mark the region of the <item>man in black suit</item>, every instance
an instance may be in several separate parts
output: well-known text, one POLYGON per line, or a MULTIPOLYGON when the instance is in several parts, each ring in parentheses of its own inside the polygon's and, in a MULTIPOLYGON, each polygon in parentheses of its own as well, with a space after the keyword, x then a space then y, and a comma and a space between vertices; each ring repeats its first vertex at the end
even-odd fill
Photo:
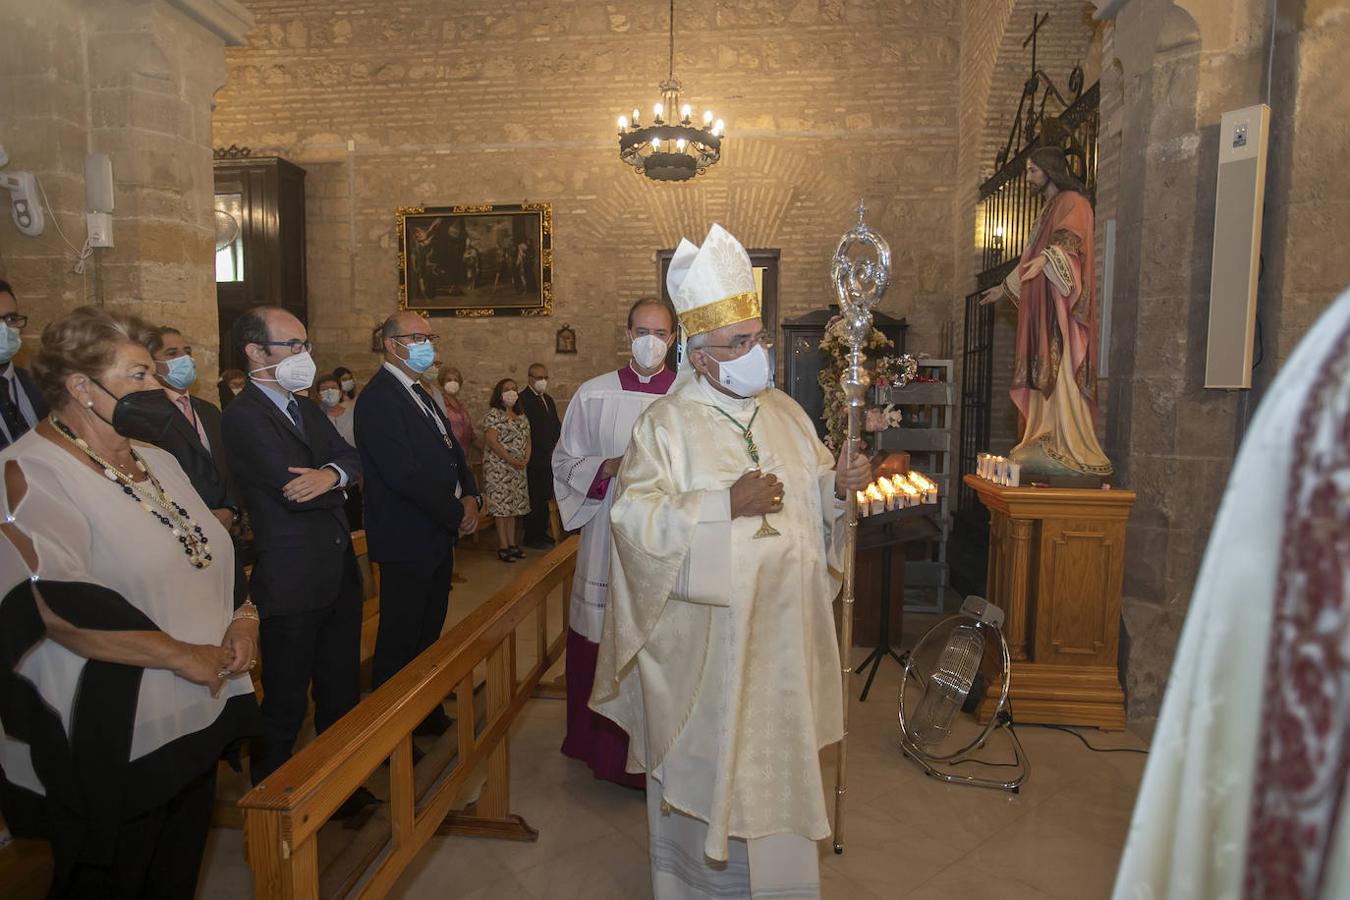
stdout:
POLYGON ((228 473, 221 433, 221 411, 211 403, 190 394, 189 390, 196 379, 196 369, 191 347, 179 330, 171 326, 160 326, 149 331, 142 340, 156 364, 155 376, 164 389, 165 396, 177 414, 162 437, 152 442, 174 455, 202 499, 228 530, 237 522, 239 508, 228 473))
MULTIPOLYGON (((312 680, 316 731, 322 732, 358 702, 362 590, 345 514, 343 487, 361 476, 359 455, 339 435, 325 413, 311 400, 294 395, 312 384, 315 370, 304 324, 281 308, 263 307, 245 312, 234 324, 231 337, 238 354, 249 362, 250 384, 224 411, 222 432, 228 463, 253 528, 257 555, 249 588, 261 615, 260 645, 262 670, 264 735, 251 754, 250 774, 255 785, 290 757, 307 708, 307 693, 312 680)), ((362 788, 339 811, 353 814, 375 799, 362 788)))
POLYGON ((0 280, 0 343, 0 449, 7 447, 48 415, 48 409, 27 371, 16 366, 11 361, 21 347, 21 332, 27 323, 27 317, 20 314, 16 296, 8 281, 0 280))
POLYGON ((560 437, 561 425, 555 401, 547 394, 548 374, 546 367, 535 362, 528 369, 528 386, 519 392, 519 401, 530 424, 530 456, 526 471, 531 509, 524 521, 524 545, 534 549, 546 549, 554 543, 549 533, 550 516, 549 502, 553 497, 552 455, 560 437))
MULTIPOLYGON (((197 376, 191 348, 177 328, 163 326, 146 330, 139 338, 156 362, 155 377, 164 388, 163 419, 146 406, 137 408, 135 418, 126 422, 133 430, 127 436, 153 444, 173 454, 202 500, 225 527, 232 532, 240 517, 240 510, 226 466, 224 445, 221 434, 221 411, 211 403, 187 393, 197 376)), ((235 596, 238 604, 248 597, 243 555, 235 552, 235 596)))
MULTIPOLYGON (((455 440, 448 420, 418 379, 434 363, 436 335, 426 320, 412 311, 391 315, 382 326, 384 361, 356 402, 354 428, 364 473, 365 526, 371 562, 380 564, 380 615, 372 668, 372 686, 378 687, 439 638, 446 614, 453 570, 453 551, 459 535, 471 532, 476 526, 480 505, 479 491, 462 449, 455 440)), ((418 729, 423 733, 442 734, 450 720, 438 709, 418 729)))

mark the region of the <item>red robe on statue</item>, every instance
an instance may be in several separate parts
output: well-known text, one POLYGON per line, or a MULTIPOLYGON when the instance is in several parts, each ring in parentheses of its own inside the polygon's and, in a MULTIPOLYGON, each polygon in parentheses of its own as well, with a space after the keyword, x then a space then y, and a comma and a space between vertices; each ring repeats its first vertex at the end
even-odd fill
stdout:
POLYGON ((1082 474, 1109 475, 1113 469, 1092 432, 1096 411, 1097 363, 1097 313, 1095 291, 1092 206, 1086 197, 1074 191, 1060 191, 1051 199, 1039 217, 1017 267, 1004 283, 1004 291, 1018 306, 1014 369, 1010 394, 1026 425, 1022 442, 1012 453, 1017 460, 1023 451, 1035 459, 1042 450, 1046 463, 1082 474), (1027 265, 1039 258, 1045 262, 1042 271, 1032 278, 1021 277, 1027 265))

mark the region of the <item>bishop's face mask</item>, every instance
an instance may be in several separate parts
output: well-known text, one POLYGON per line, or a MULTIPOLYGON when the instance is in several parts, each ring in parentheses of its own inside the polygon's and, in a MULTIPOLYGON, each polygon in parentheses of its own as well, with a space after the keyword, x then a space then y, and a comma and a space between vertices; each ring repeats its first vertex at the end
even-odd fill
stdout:
POLYGON ((182 416, 161 388, 133 391, 118 398, 97 380, 90 377, 93 383, 116 400, 110 424, 116 433, 125 438, 156 444, 163 440, 176 416, 182 416))
POLYGON ((767 353, 763 345, 757 343, 752 349, 735 359, 726 361, 716 360, 718 367, 718 382, 737 396, 744 398, 751 398, 763 392, 769 385, 772 374, 767 353))

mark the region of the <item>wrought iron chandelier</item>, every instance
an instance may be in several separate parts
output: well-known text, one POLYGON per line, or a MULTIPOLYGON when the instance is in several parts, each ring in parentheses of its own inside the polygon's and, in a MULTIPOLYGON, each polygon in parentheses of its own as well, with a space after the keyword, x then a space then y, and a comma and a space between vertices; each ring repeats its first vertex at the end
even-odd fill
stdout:
POLYGON ((681 84, 673 75, 674 49, 674 0, 670 1, 669 61, 668 78, 658 86, 663 100, 653 105, 651 125, 641 125, 639 108, 633 108, 631 122, 627 116, 618 116, 619 155, 622 162, 633 167, 636 173, 658 181, 683 181, 702 174, 719 160, 724 129, 724 123, 707 110, 702 113, 702 125, 694 124, 691 104, 681 102, 681 84))

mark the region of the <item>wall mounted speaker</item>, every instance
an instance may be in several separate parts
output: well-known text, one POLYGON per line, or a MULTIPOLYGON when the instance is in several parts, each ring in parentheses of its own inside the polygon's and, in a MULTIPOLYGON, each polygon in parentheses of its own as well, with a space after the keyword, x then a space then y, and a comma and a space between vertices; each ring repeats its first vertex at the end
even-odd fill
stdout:
POLYGON ((1269 131, 1270 108, 1264 104, 1224 113, 1221 119, 1205 379, 1205 388, 1250 389, 1251 379, 1269 131))
POLYGON ((106 213, 114 210, 113 180, 111 162, 107 154, 99 153, 88 153, 84 163, 86 193, 86 210, 106 213))

